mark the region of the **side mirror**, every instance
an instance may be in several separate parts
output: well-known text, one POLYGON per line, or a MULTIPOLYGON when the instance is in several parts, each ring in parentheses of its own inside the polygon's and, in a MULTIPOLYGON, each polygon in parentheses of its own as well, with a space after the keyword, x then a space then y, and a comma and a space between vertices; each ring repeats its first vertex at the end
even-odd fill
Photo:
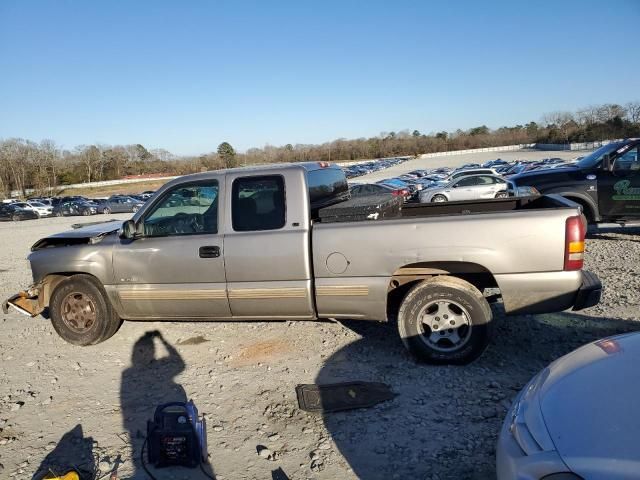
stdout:
POLYGON ((133 220, 128 220, 123 223, 121 229, 120 237, 124 239, 128 239, 132 240, 138 236, 137 227, 133 220))
POLYGON ((458 184, 454 184, 453 186, 452 184, 452 188, 458 188, 459 185, 458 184))

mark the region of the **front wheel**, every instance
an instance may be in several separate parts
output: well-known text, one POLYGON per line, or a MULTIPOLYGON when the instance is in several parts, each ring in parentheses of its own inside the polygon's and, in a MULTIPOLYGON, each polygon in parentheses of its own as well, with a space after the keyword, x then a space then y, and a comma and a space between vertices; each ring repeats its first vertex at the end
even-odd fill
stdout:
POLYGON ((122 322, 111 305, 100 283, 93 276, 80 274, 72 276, 60 283, 53 292, 50 302, 50 312, 52 324, 57 333, 67 342, 79 346, 84 346, 96 344, 106 340, 114 334, 122 322))
POLYGON ((91 214, 90 210, 86 209, 82 211, 82 215, 85 216, 89 216, 91 214))
POLYGON ((135 213, 139 210, 140 207, 139 206, 135 206, 132 208, 132 212, 135 213))
POLYGON ((110 214, 111 212, 109 208, 105 207, 104 209, 103 207, 102 213, 105 214, 110 214))
POLYGON ((20 221, 20 216, 16 214, 15 213, 12 217, 12 221, 20 221))
POLYGON ((431 200, 432 203, 438 203, 447 202, 448 200, 446 196, 440 194, 436 194, 431 200))
POLYGON ((64 214, 60 211, 56 211, 55 216, 58 217, 62 217, 63 215, 64 214))
POLYGON ((455 277, 439 276, 420 283, 413 287, 402 302, 398 316, 398 326, 400 335, 405 346, 418 360, 434 364, 466 364, 478 358, 485 350, 491 338, 493 329, 492 314, 488 303, 479 290, 464 280, 455 277))

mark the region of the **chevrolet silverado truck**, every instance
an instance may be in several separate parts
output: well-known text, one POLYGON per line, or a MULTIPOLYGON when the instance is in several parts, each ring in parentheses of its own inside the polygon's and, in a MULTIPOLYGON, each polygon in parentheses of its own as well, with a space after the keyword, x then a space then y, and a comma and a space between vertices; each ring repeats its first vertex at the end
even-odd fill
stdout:
POLYGON ((599 303, 601 286, 596 276, 582 269, 586 223, 578 205, 557 195, 405 206, 392 218, 369 217, 363 221, 326 222, 320 213, 329 205, 348 204, 349 191, 344 173, 338 166, 316 162, 221 170, 185 176, 166 183, 129 221, 103 223, 49 236, 35 243, 28 258, 33 274, 33 285, 3 303, 31 316, 42 314, 65 341, 82 346, 100 343, 114 335, 123 320, 150 321, 160 320, 191 321, 355 319, 378 321, 397 320, 401 340, 419 360, 434 363, 467 363, 483 353, 494 330, 489 302, 502 300, 506 314, 536 313, 585 308, 599 303))
POLYGON ((633 222, 640 222, 640 139, 630 139, 622 141, 613 142, 603 146, 575 163, 562 168, 536 170, 509 177, 510 191, 526 195, 533 193, 532 188, 543 194, 559 194, 581 205, 585 216, 589 223, 614 222, 623 224, 633 222))

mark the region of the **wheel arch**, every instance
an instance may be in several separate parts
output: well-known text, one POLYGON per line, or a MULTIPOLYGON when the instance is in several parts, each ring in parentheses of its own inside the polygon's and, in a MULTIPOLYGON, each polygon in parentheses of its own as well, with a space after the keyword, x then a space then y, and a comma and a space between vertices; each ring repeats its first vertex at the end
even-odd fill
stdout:
POLYGON ((102 282, 94 275, 90 273, 77 271, 79 272, 60 272, 48 274, 39 282, 39 286, 40 286, 38 298, 40 303, 43 307, 49 307, 50 302, 53 291, 64 281, 74 276, 78 276, 80 275, 90 277, 99 285, 104 289, 102 282))
POLYGON ((395 318, 398 312, 403 299, 414 285, 435 276, 447 276, 459 278, 466 281, 475 287, 481 292, 488 288, 498 288, 498 285, 492 273, 482 265, 471 262, 417 262, 402 266, 395 270, 389 282, 387 297, 387 318, 395 318))
POLYGON ((600 218, 597 206, 593 200, 588 196, 573 192, 569 192, 565 193, 559 192, 558 194, 569 200, 570 200, 578 204, 582 207, 583 213, 587 219, 588 223, 600 221, 600 218))

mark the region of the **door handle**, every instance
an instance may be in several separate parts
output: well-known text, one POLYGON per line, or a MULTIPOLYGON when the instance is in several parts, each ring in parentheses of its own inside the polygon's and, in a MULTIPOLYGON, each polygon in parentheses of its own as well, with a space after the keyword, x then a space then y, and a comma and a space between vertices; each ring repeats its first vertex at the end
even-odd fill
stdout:
POLYGON ((203 246, 199 248, 199 257, 202 258, 216 258, 220 256, 220 248, 217 246, 203 246))

